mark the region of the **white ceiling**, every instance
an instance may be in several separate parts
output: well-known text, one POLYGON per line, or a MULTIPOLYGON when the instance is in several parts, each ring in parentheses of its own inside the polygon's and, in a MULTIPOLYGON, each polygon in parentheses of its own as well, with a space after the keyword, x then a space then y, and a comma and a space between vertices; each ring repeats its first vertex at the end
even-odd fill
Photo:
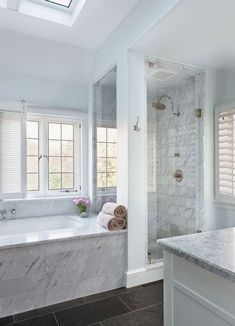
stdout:
POLYGON ((86 0, 84 5, 75 22, 72 26, 68 26, 54 23, 11 10, 0 8, 0 71, 7 73, 14 73, 49 79, 50 80, 80 84, 88 84, 94 62, 96 51, 122 20, 135 5, 139 0, 86 0))
POLYGON ((41 19, 11 10, 0 8, 0 28, 1 28, 17 32, 50 40, 97 50, 105 40, 124 18, 134 7, 137 4, 138 0, 86 0, 77 18, 72 26, 63 25, 41 19))
POLYGON ((145 35, 135 44, 135 48, 160 57, 166 58, 180 62, 206 67, 218 68, 228 66, 235 66, 235 0, 182 0, 145 35))
POLYGON ((69 82, 79 84, 84 84, 88 83, 94 60, 95 52, 91 50, 75 46, 63 44, 12 32, 0 29, 0 40, 1 44, 0 57, 0 71, 20 74, 49 79, 54 81, 69 82))

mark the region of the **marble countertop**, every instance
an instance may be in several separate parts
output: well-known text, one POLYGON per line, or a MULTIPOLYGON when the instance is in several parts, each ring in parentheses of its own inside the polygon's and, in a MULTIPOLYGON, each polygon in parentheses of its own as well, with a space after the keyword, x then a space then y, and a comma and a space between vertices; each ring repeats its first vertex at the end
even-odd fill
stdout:
MULTIPOLYGON (((97 217, 96 215, 92 215, 87 218, 82 218, 77 215, 75 216, 69 215, 71 216, 63 216, 67 219, 76 221, 77 226, 73 227, 66 227, 54 228, 47 230, 14 233, 6 235, 0 235, 0 250, 3 249, 33 245, 55 241, 64 241, 82 238, 110 236, 117 234, 126 233, 127 230, 114 231, 110 231, 101 226, 96 223, 97 217)), ((17 227, 21 227, 19 223, 28 223, 33 220, 36 221, 36 220, 40 222, 40 219, 46 219, 48 220, 60 217, 60 216, 51 216, 39 218, 40 217, 0 221, 0 229, 1 227, 1 223, 7 224, 12 223, 17 227)))
POLYGON ((235 228, 227 228, 229 229, 218 230, 188 235, 180 236, 158 240, 158 243, 162 249, 181 257, 203 268, 231 281, 235 282, 235 228))

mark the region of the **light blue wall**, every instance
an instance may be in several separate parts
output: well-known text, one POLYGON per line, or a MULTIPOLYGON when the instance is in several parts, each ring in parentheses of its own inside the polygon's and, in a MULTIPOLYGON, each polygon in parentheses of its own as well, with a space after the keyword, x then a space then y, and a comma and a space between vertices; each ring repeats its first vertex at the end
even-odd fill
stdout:
POLYGON ((88 102, 88 85, 63 82, 56 81, 19 74, 6 72, 0 72, 0 100, 7 100, 12 101, 24 99, 28 102, 33 104, 42 105, 49 107, 61 107, 71 109, 78 109, 84 112, 87 112, 88 102))

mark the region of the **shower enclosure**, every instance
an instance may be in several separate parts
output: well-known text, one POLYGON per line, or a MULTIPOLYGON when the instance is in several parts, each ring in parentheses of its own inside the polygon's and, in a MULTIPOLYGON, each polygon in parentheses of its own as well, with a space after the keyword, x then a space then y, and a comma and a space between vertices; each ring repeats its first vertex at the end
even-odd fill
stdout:
POLYGON ((203 139, 202 130, 202 110, 204 103, 204 75, 203 71, 157 59, 146 62, 147 106, 147 170, 148 176, 147 180, 148 226, 148 262, 153 263, 162 259, 162 252, 157 243, 157 239, 198 232, 203 228, 203 206, 202 197, 203 193, 202 174, 202 143, 203 139))
POLYGON ((116 67, 114 67, 98 81, 93 86, 93 101, 92 124, 93 160, 92 187, 93 191, 92 192, 93 212, 97 213, 101 210, 104 203, 107 202, 116 202, 117 172, 117 137, 116 114, 116 67))

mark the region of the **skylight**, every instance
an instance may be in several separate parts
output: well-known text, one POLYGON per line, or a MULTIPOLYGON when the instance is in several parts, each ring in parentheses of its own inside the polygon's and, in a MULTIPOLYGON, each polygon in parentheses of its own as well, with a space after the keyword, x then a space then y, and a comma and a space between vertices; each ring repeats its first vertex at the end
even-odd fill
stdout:
POLYGON ((73 0, 42 0, 48 3, 49 3, 57 5, 64 7, 69 8, 73 0))

